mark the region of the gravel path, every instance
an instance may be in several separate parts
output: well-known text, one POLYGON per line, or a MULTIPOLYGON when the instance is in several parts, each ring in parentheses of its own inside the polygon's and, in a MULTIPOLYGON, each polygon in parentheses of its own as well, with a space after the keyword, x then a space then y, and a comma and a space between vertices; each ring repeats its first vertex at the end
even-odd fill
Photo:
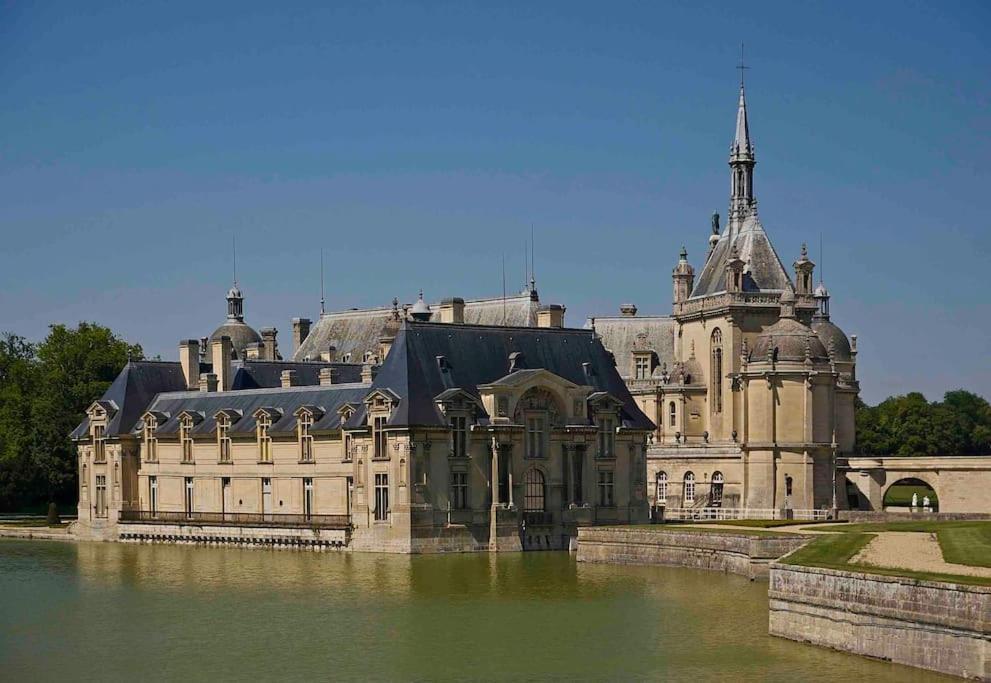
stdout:
POLYGON ((958 564, 952 564, 944 561, 935 533, 911 532, 880 532, 870 543, 851 559, 851 563, 924 572, 952 574, 991 578, 991 568, 976 567, 958 564))

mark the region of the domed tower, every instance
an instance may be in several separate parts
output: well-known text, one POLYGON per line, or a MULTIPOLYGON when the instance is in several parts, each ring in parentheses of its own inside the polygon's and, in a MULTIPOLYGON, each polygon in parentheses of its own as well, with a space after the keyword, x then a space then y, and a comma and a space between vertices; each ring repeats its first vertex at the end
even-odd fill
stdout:
POLYGON ((216 341, 227 335, 231 340, 232 350, 232 357, 236 359, 244 359, 246 355, 246 348, 251 344, 260 343, 262 339, 258 332, 244 322, 243 307, 244 296, 235 281, 227 294, 227 320, 216 329, 210 337, 210 342, 216 341))
POLYGON ((856 377, 856 352, 850 340, 843 330, 830 320, 830 294, 821 280, 812 293, 818 306, 811 323, 811 327, 827 349, 828 354, 838 374, 838 381, 836 391, 836 441, 840 452, 847 453, 852 452, 855 444, 855 399, 860 390, 856 377))
POLYGON ((429 307, 425 302, 423 298, 423 292, 421 288, 417 302, 412 307, 410 313, 414 321, 425 322, 430 320, 432 313, 429 307))
POLYGON ((747 507, 778 509, 816 509, 835 506, 833 470, 834 414, 832 408, 837 378, 826 348, 815 332, 796 317, 796 296, 789 286, 780 296, 780 319, 755 338, 753 345, 742 353, 740 377, 745 400, 744 445, 751 467, 747 507))

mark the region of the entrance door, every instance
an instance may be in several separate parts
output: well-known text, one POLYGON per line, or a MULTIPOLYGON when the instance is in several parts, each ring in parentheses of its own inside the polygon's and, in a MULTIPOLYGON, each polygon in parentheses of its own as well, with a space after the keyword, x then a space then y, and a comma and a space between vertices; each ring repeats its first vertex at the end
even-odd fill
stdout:
POLYGON ((271 516, 273 511, 272 496, 272 482, 270 478, 262 478, 262 513, 265 520, 272 520, 271 516))

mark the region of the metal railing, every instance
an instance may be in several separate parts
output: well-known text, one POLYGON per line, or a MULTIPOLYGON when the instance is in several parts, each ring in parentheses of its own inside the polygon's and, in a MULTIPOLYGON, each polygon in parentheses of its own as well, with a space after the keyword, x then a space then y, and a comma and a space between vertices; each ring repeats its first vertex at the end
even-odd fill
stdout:
POLYGON ((126 510, 120 512, 120 522, 170 524, 204 524, 224 526, 240 526, 330 529, 351 529, 350 514, 316 514, 312 515, 298 514, 243 513, 154 511, 140 510, 126 510))
POLYGON ((748 508, 712 507, 686 508, 682 507, 658 507, 657 511, 664 511, 656 516, 657 519, 672 520, 711 521, 752 519, 771 520, 822 521, 832 519, 832 511, 827 509, 770 509, 748 508))

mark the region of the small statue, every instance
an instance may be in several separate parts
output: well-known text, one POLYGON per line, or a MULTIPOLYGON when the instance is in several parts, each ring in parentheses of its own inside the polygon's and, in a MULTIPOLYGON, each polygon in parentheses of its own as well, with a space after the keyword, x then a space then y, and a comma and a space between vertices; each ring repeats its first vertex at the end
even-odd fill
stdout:
POLYGON ((918 507, 918 496, 917 492, 914 492, 912 496, 911 505, 912 509, 918 507))
POLYGON ((713 212, 711 220, 712 234, 717 235, 720 233, 720 214, 717 212, 713 212))
POLYGON ((931 503, 930 499, 927 494, 923 499, 923 506, 924 510, 929 511, 931 503))

